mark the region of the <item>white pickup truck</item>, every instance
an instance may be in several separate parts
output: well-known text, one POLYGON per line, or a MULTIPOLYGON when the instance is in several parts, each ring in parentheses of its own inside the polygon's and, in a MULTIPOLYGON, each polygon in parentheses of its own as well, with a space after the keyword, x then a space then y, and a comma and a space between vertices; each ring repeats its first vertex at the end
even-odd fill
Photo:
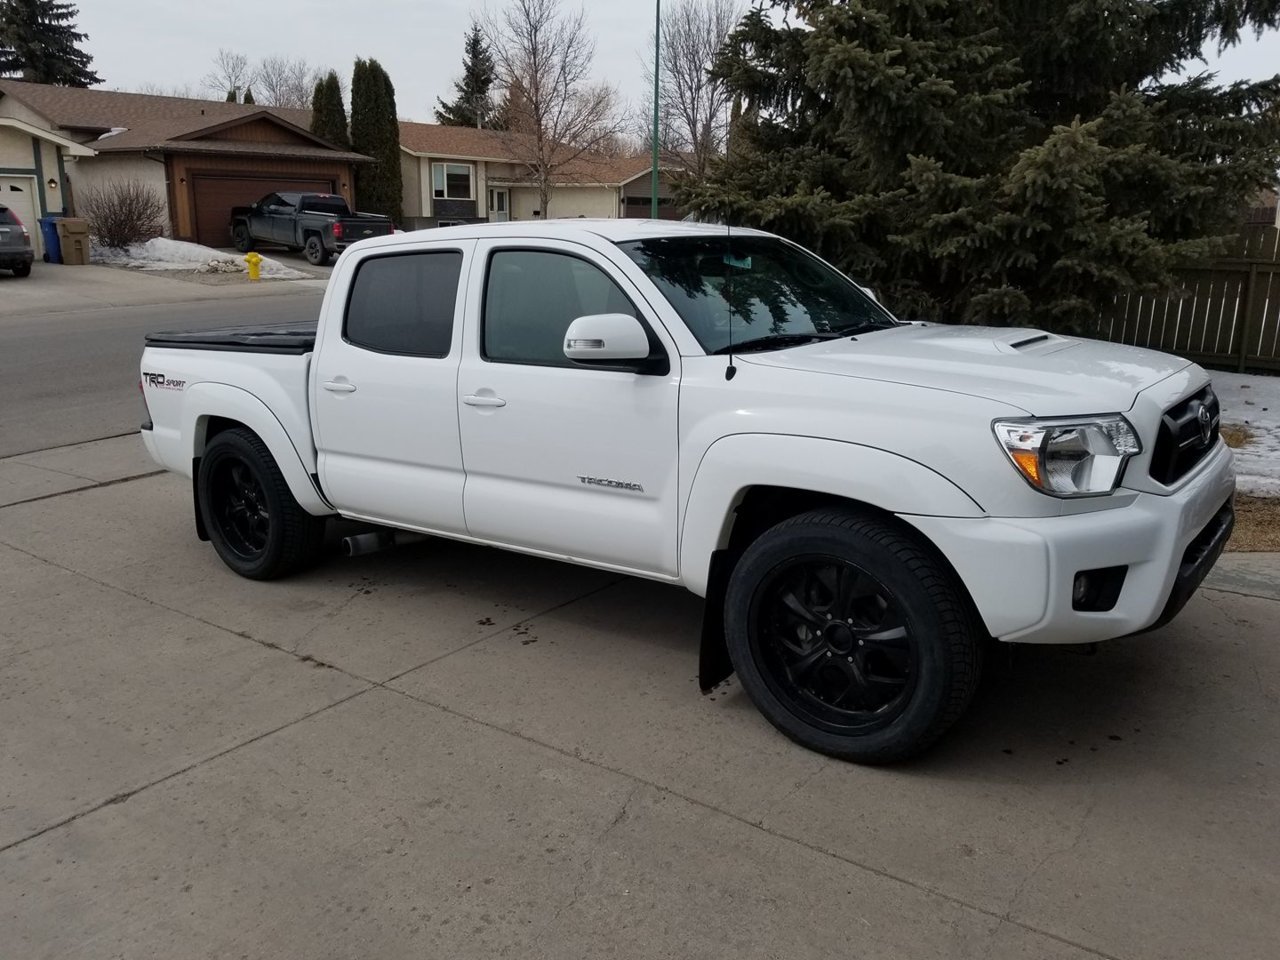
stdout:
POLYGON ((539 555, 680 585, 706 599, 700 669, 704 690, 735 671, 756 705, 784 734, 817 751, 865 763, 902 759, 930 745, 962 714, 974 691, 989 638, 1026 643, 1090 643, 1150 629, 1174 617, 1216 560, 1233 528, 1232 454, 1218 436, 1218 404, 1204 370, 1176 356, 1035 331, 899 323, 868 292, 804 249, 767 233, 696 224, 577 220, 461 226, 358 242, 337 261, 317 323, 149 336, 141 362, 146 447, 161 465, 192 479, 197 532, 237 574, 262 580, 293 572, 316 559, 327 517, 339 516, 539 555))

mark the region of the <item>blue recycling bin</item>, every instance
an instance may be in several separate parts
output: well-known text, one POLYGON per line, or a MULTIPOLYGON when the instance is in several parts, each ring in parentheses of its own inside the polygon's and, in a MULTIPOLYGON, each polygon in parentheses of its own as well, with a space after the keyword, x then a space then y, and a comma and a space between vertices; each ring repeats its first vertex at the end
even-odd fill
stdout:
POLYGON ((37 219, 45 252, 43 258, 45 262, 59 264, 63 263, 60 242, 57 225, 58 216, 48 216, 37 219))

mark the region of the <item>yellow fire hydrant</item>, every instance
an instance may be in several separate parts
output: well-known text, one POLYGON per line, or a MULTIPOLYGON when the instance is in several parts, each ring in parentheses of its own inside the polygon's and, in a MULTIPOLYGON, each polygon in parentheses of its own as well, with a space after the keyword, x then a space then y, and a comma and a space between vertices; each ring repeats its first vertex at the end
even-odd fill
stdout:
POLYGON ((244 257, 248 271, 248 279, 251 281, 259 281, 261 273, 261 263, 263 258, 258 252, 249 252, 244 257))

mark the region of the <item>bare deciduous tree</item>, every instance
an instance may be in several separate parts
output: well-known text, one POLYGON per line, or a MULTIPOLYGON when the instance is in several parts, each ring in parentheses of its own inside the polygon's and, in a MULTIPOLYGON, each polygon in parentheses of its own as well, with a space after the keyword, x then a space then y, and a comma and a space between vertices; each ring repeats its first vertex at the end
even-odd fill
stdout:
POLYGON ((220 48, 214 60, 212 69, 201 81, 201 86, 213 94, 223 95, 233 91, 237 97, 253 82, 254 77, 246 55, 220 48))
POLYGON ((562 12, 559 0, 510 0, 500 13, 487 15, 483 22, 490 41, 499 80, 508 92, 504 108, 508 113, 508 142, 511 155, 526 167, 538 189, 542 216, 547 217, 557 174, 570 164, 579 165, 613 140, 622 125, 616 110, 617 94, 611 86, 592 82, 591 74, 595 45, 582 10, 572 14, 562 12))
POLYGON ((254 70, 255 97, 258 103, 271 106, 305 109, 309 108, 316 83, 327 75, 328 70, 312 66, 303 58, 292 58, 284 56, 271 56, 261 59, 254 70))
MULTIPOLYGON (((723 152, 728 131, 731 96, 723 81, 710 75, 710 69, 721 46, 742 15, 742 11, 736 0, 678 0, 663 11, 659 81, 660 148, 674 152, 689 173, 698 178, 704 177, 711 159, 723 152)), ((653 84, 651 37, 645 74, 650 90, 653 84)), ((639 123, 646 144, 651 143, 652 133, 639 123)))
POLYGON ((148 95, 173 97, 191 99, 200 97, 199 92, 189 83, 165 85, 151 81, 140 84, 135 92, 148 95))

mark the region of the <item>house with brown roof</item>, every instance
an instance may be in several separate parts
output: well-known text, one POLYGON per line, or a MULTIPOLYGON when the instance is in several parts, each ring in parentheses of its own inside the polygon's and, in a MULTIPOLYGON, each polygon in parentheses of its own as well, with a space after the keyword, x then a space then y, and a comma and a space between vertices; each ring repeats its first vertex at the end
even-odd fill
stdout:
MULTIPOLYGON (((548 212, 540 209, 539 191, 527 165, 518 160, 520 152, 512 134, 489 130, 400 121, 400 136, 405 226, 411 229, 472 222, 584 217, 646 217, 650 216, 651 159, 647 156, 612 158, 584 154, 567 161, 556 173, 548 212)), ((659 216, 672 219, 679 217, 673 198, 670 171, 660 164, 659 216)))
POLYGON ((76 212, 76 195, 112 180, 135 179, 152 185, 168 204, 170 236, 214 246, 229 245, 229 212, 233 206, 250 203, 275 190, 298 190, 340 194, 353 203, 354 165, 370 159, 329 144, 309 132, 310 111, 29 83, 0 78, 0 193, 9 201, 25 193, 31 217, 76 212))

